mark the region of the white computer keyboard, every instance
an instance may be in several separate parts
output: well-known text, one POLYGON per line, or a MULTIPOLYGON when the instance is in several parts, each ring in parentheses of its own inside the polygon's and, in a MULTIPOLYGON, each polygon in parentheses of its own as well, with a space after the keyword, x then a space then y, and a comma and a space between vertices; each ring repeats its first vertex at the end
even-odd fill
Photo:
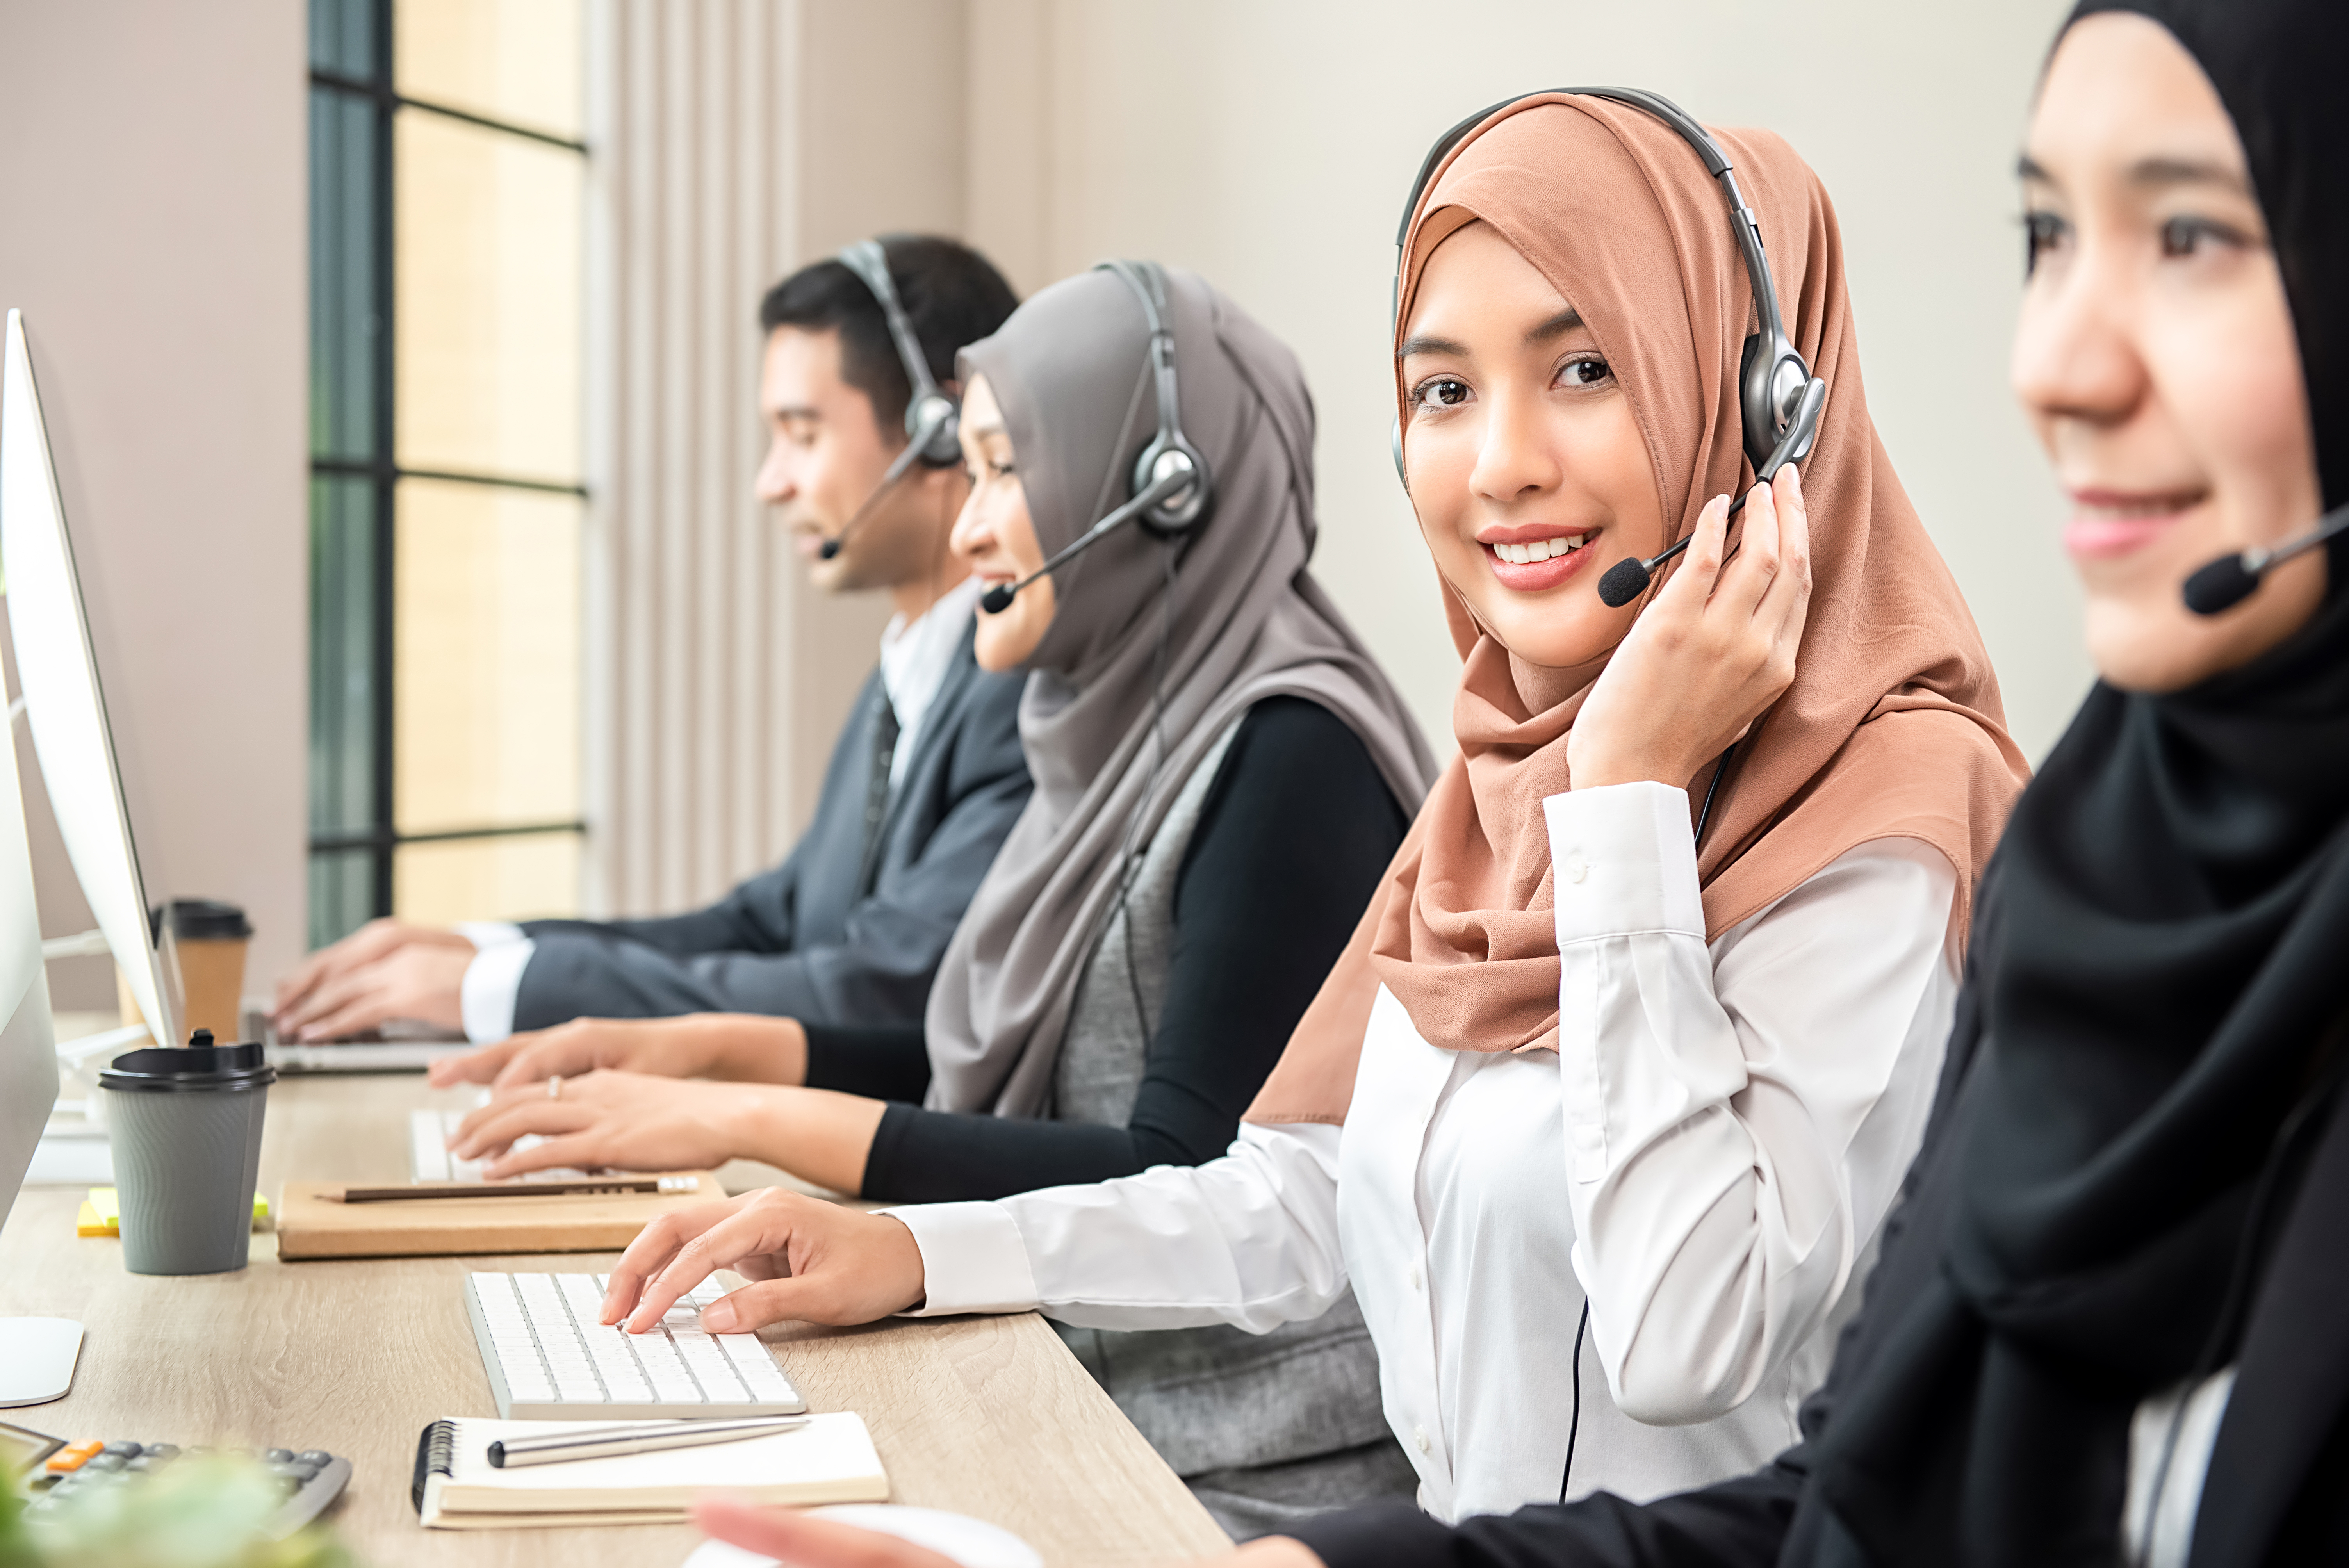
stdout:
POLYGON ((712 1335, 698 1327, 698 1308, 725 1292, 709 1281, 670 1310, 661 1326, 639 1336, 597 1323, 606 1276, 592 1274, 471 1273, 466 1279, 467 1305, 502 1418, 663 1418, 802 1413, 807 1406, 755 1334, 712 1335))
MULTIPOLYGON (((482 1174, 483 1161, 457 1159, 449 1152, 449 1144, 470 1110, 411 1110, 411 1165, 414 1180, 480 1182, 491 1180, 482 1174)), ((517 1181, 581 1179, 592 1173, 575 1169, 559 1167, 507 1179, 517 1181)), ((512 1145, 515 1150, 526 1150, 544 1141, 540 1136, 524 1134, 512 1145)))

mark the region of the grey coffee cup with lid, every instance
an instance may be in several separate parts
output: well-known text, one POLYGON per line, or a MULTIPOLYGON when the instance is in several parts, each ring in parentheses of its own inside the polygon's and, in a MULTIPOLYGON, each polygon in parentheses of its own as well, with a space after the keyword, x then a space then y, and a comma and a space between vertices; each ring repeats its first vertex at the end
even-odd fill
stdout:
POLYGON ((152 1047, 122 1054, 99 1074, 111 1134, 125 1265, 132 1274, 191 1274, 236 1271, 247 1263, 267 1089, 276 1077, 259 1043, 215 1046, 209 1031, 199 1030, 186 1047, 152 1047))

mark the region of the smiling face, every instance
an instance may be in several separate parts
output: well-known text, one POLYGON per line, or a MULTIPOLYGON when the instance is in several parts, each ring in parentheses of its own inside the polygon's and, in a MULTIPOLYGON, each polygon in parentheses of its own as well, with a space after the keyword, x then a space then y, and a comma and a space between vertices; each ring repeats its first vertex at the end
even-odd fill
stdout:
POLYGON ((1412 502, 1438 567, 1487 629, 1523 661, 1567 669, 1602 656, 1625 635, 1639 603, 1610 611, 1594 589, 1609 564, 1627 557, 1653 555, 1667 541, 1655 476, 1629 398, 1570 304, 1489 225, 1475 222, 1443 240, 1423 265, 1398 360, 1406 399, 1402 439, 1412 502))
MULTIPOLYGON (((1045 557, 1037 538, 1001 411, 985 376, 973 377, 962 406, 959 434, 971 489, 953 528, 950 543, 957 559, 988 589, 1024 578, 1040 567, 1045 557)), ((1047 576, 1020 590, 1003 612, 978 616, 974 652, 980 667, 998 673, 1016 668, 1035 652, 1054 617, 1056 603, 1053 578, 1047 576)))
POLYGON ((2214 558, 2302 532, 2322 510, 2304 386, 2284 288, 2232 122, 2200 67, 2167 30, 2143 17, 2115 12, 2075 24, 2052 58, 2022 162, 2033 264, 2012 362, 2014 386, 2075 507, 2064 540, 2087 593, 2086 634, 2091 655, 2106 680, 2127 690, 2173 691, 2251 660, 2303 624, 2324 593, 2325 557, 2319 550, 2273 570, 2251 599, 2216 618, 2193 615, 2180 601, 2183 580, 2214 558))
POLYGON ((886 496, 874 493, 905 439, 899 427, 884 428, 868 396, 842 375, 840 333, 786 325, 770 333, 762 361, 760 405, 771 439, 755 481, 758 499, 779 509, 816 586, 829 593, 894 587, 934 578, 950 583, 943 525, 961 501, 962 479, 957 470, 915 465, 886 496), (832 559, 821 556, 823 542, 837 536, 869 497, 874 504, 832 559))

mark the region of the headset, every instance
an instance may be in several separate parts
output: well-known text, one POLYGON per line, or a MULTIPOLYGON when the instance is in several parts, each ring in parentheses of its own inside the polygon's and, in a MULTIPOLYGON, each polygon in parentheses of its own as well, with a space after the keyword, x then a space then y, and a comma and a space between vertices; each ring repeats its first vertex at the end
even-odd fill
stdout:
POLYGON ((934 469, 959 463, 958 403, 937 386, 895 287, 882 242, 864 239, 843 248, 835 258, 864 284, 879 304, 911 390, 904 418, 908 443, 839 532, 823 543, 818 553, 827 562, 838 556, 850 534, 916 462, 934 469))
POLYGON ((2198 615, 2209 616, 2221 614, 2255 592, 2269 569, 2323 544, 2349 530, 2349 506, 2342 506, 2324 514, 2304 533, 2274 547, 2257 547, 2217 558, 2190 575, 2183 585, 2182 597, 2188 608, 2198 615))
MULTIPOLYGON (((1738 377, 1744 447, 1758 483, 1768 482, 1781 467, 1806 459, 1816 438, 1826 393, 1824 381, 1813 376, 1785 328, 1756 216, 1746 203, 1733 173, 1733 167, 1717 142, 1692 116, 1661 96, 1634 88, 1588 87, 1548 90, 1603 98, 1641 110, 1671 127, 1695 150, 1724 191, 1733 232, 1747 270, 1757 329, 1744 340, 1738 377)), ((1398 228, 1394 309, 1400 310, 1404 250, 1413 219, 1439 164, 1467 135, 1498 110, 1545 92, 1506 98, 1460 121, 1434 143, 1420 168, 1398 228)), ((1620 607, 1646 590, 1657 567, 1686 548, 1692 532, 1648 561, 1629 559, 1609 569, 1599 585, 1600 598, 1611 607, 1620 607)), ((1407 487, 1400 415, 1392 429, 1391 447, 1398 474, 1407 487)), ((1744 504, 1742 497, 1731 508, 1733 516, 1744 504)))
POLYGON ((1210 465, 1182 430, 1174 341, 1164 272, 1155 263, 1113 260, 1098 263, 1095 270, 1112 271, 1124 282, 1139 301, 1148 327, 1147 370, 1155 381, 1158 428, 1133 461, 1128 480, 1129 498, 1024 579, 990 588, 981 598, 981 609, 993 615, 1009 607, 1019 592, 1061 567, 1121 526, 1132 521, 1161 541, 1178 542, 1204 524, 1213 510, 1214 488, 1210 465))

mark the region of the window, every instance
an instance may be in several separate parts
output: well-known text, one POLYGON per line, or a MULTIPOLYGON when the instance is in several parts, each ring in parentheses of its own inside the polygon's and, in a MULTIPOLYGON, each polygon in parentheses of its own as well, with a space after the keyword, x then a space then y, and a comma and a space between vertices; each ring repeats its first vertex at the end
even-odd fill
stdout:
POLYGON ((378 913, 427 921, 559 913, 576 909, 581 854, 582 292, 585 181, 581 0, 310 0, 311 292, 311 553, 310 940, 328 943, 378 913))

